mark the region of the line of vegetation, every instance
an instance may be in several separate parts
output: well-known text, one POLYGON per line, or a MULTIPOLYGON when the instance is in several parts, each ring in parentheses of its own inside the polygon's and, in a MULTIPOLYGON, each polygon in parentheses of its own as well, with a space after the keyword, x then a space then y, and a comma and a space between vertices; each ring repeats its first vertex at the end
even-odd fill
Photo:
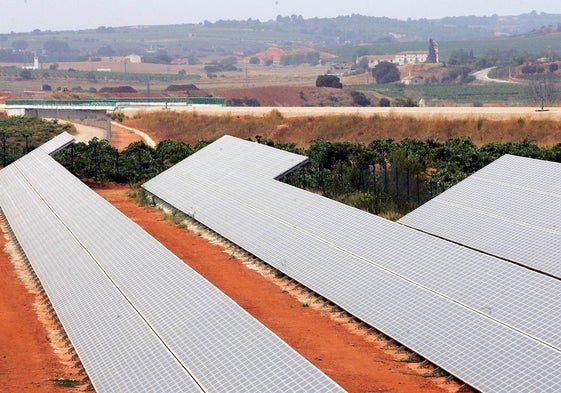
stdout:
POLYGON ((365 85, 345 86, 354 89, 364 91, 372 90, 391 98, 398 99, 405 96, 424 98, 427 102, 439 102, 466 104, 476 106, 491 103, 497 103, 521 105, 533 104, 535 100, 529 93, 527 85, 517 84, 468 85, 464 84, 428 84, 414 85, 392 84, 386 84, 384 85, 365 85))
MULTIPOLYGON (((490 142, 478 145, 466 137, 453 137, 442 140, 430 137, 424 139, 407 137, 396 140, 389 138, 373 138, 366 142, 339 141, 316 138, 306 148, 289 141, 275 141, 270 138, 255 135, 255 140, 277 148, 308 156, 310 163, 286 177, 284 181, 291 185, 316 192, 328 197, 373 213, 396 219, 463 179, 504 154, 509 154, 561 162, 561 143, 541 147, 528 138, 513 142, 490 142)), ((181 141, 169 139, 162 140, 154 149, 141 142, 134 142, 120 152, 104 140, 94 139, 87 144, 77 143, 56 154, 56 159, 75 175, 85 181, 100 182, 113 182, 135 185, 150 179, 207 145, 211 139, 200 140, 194 145, 181 141)), ((0 118, 0 164, 7 165, 61 131, 71 131, 70 127, 56 122, 24 117, 0 118)), ((471 122, 460 120, 455 122, 447 120, 448 127, 466 127, 471 122)), ((362 118, 350 116, 345 123, 339 124, 338 128, 343 129, 362 118)), ((522 118, 513 124, 518 128, 525 127, 526 123, 522 118)), ((480 119, 474 123, 481 126, 488 120, 480 119)), ((384 120, 377 118, 378 125, 382 125, 384 120)), ((545 126, 538 121, 535 126, 545 126)), ((550 125, 555 123, 541 121, 550 125)))
POLYGON ((10 117, 0 116, 0 168, 9 164, 62 132, 73 132, 74 126, 67 124, 59 124, 57 120, 46 120, 29 117, 10 117))
POLYGON ((6 77, 42 80, 55 79, 68 79, 85 80, 90 82, 113 81, 126 81, 130 82, 155 81, 170 82, 177 81, 201 79, 200 75, 182 73, 180 72, 175 74, 169 73, 133 73, 110 71, 112 72, 100 71, 83 71, 72 69, 62 70, 58 69, 38 70, 21 70, 21 68, 10 66, 0 66, 0 77, 6 77))
POLYGON ((524 52, 532 52, 539 47, 550 47, 557 52, 559 48, 559 40, 554 37, 521 36, 545 26, 560 32, 559 15, 533 12, 516 16, 501 16, 479 17, 475 16, 453 17, 430 20, 424 19, 407 21, 388 18, 363 16, 358 14, 333 18, 317 18, 305 19, 300 15, 283 16, 279 15, 273 20, 261 21, 255 19, 206 21, 202 23, 163 26, 121 27, 101 26, 95 29, 57 32, 36 30, 26 33, 0 34, 0 47, 9 49, 0 50, 0 61, 22 61, 16 58, 25 54, 32 59, 33 53, 46 53, 45 62, 67 61, 91 58, 95 56, 125 56, 133 53, 160 58, 194 55, 226 55, 238 52, 255 53, 271 45, 306 46, 312 41, 316 47, 326 48, 338 54, 341 59, 350 61, 359 47, 368 50, 374 55, 404 50, 426 49, 418 46, 419 42, 426 42, 431 36, 441 43, 447 40, 446 45, 441 45, 441 54, 447 58, 450 48, 472 47, 479 53, 505 46, 517 47, 524 52), (494 36, 499 30, 513 36, 507 38, 494 36), (399 36, 388 32, 399 32, 399 36))

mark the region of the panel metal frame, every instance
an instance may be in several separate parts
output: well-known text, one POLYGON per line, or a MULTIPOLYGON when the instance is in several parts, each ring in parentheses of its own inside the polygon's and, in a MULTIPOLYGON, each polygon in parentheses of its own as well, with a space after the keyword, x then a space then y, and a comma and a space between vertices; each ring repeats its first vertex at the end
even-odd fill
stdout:
MULTIPOLYGON (((556 280, 383 219, 254 173, 253 169, 246 173, 245 166, 253 167, 249 153, 244 162, 231 162, 228 158, 230 139, 221 139, 143 185, 148 192, 207 226, 229 240, 420 354, 472 386, 483 391, 556 390, 561 380, 560 345, 561 288, 556 280), (215 151, 221 151, 222 161, 216 162, 215 151)), ((239 155, 240 143, 249 146, 249 142, 241 141, 231 148, 239 155)))
MULTIPOLYGON (((21 184, 18 188, 7 188, 0 192, 0 204, 18 239, 48 291, 70 337, 79 354, 97 391, 110 391, 120 381, 110 371, 124 371, 118 367, 107 370, 114 363, 105 358, 105 350, 97 350, 96 344, 107 350, 114 348, 116 356, 128 351, 118 348, 121 344, 144 348, 144 337, 132 335, 126 340, 108 335, 106 330, 97 330, 96 319, 89 319, 90 307, 94 318, 100 313, 107 313, 109 318, 122 318, 119 306, 126 310, 128 321, 123 333, 146 327, 159 339, 158 345, 167 349, 159 356, 169 356, 205 391, 229 392, 236 391, 256 392, 271 391, 286 392, 343 391, 338 385, 143 230, 68 172, 41 149, 37 149, 0 172, 0 186, 17 181, 21 184), (65 295, 54 278, 66 272, 82 271, 83 264, 88 277, 71 276, 77 289, 65 295), (79 292, 79 288, 91 282, 104 285, 103 289, 79 292), (112 307, 123 300, 125 305, 112 307), (78 265, 72 264, 75 259, 82 262, 78 265), (51 231, 55 244, 51 244, 51 231), (44 251, 52 246, 52 252, 44 251), (100 299, 92 305, 92 299, 100 299), (83 281, 91 275, 90 281, 83 281)), ((190 391, 185 387, 154 388, 159 379, 174 375, 174 368, 162 362, 162 372, 148 362, 145 356, 135 357, 131 350, 130 364, 123 366, 134 382, 153 377, 152 385, 146 383, 146 391, 190 391)), ((110 326, 109 322, 99 326, 110 326)))

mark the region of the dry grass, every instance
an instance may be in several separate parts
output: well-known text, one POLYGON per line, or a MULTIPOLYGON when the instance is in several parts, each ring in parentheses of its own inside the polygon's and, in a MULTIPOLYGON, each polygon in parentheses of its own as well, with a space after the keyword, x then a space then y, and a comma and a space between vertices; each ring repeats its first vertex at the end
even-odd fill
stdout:
POLYGON ((375 139, 388 138, 398 141, 409 137, 423 140, 429 138, 445 141, 450 138, 469 137, 477 145, 493 142, 519 142, 528 137, 540 146, 550 146, 561 142, 561 121, 550 118, 541 120, 528 117, 514 117, 499 120, 470 116, 459 119, 451 119, 445 116, 417 117, 397 114, 364 116, 354 115, 336 115, 285 117, 277 111, 272 111, 264 116, 238 115, 228 114, 217 116, 189 112, 157 111, 159 112, 139 112, 133 118, 125 121, 127 125, 147 131, 158 140, 167 139, 180 140, 193 145, 200 140, 213 140, 225 134, 252 139, 257 135, 272 139, 276 142, 292 142, 301 147, 308 147, 312 141, 319 139, 357 143, 368 143, 375 139))

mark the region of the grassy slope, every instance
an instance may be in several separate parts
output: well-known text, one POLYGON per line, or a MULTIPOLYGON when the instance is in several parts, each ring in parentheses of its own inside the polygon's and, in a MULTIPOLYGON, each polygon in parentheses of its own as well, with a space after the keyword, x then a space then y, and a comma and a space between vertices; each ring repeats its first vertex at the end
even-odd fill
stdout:
POLYGON ((301 147, 306 147, 313 141, 317 139, 368 143, 375 139, 388 138, 399 140, 407 137, 420 139, 435 138, 441 141, 457 137, 470 137, 476 145, 480 145, 491 142, 518 142, 528 138, 543 146, 551 146, 561 141, 561 120, 538 120, 521 117, 516 117, 505 120, 496 120, 469 117, 456 120, 438 116, 425 119, 398 115, 362 117, 358 116, 325 116, 286 118, 274 111, 263 117, 247 116, 210 116, 194 113, 160 112, 140 113, 133 119, 126 119, 125 124, 148 131, 158 139, 177 139, 193 145, 200 140, 213 140, 227 133, 242 138, 254 138, 256 134, 278 142, 292 142, 301 147))

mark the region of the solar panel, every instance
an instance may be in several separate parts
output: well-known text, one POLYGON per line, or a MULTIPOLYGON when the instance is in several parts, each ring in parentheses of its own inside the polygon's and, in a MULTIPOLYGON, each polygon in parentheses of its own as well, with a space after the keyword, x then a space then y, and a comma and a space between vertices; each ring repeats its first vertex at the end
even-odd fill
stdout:
POLYGON ((497 160, 401 219, 400 223, 513 262, 561 279, 561 265, 557 257, 561 252, 561 230, 558 225, 561 220, 561 182, 558 175, 561 171, 561 164, 557 163, 506 155, 497 160))
POLYGON ((266 391, 341 391, 341 388, 257 321, 108 203, 75 178, 48 156, 32 153, 20 160, 16 165, 43 202, 78 241, 99 268, 158 336, 169 350, 194 377, 204 390, 228 392, 235 391, 261 392, 266 391))
POLYGON ((0 193, 0 205, 12 229, 46 292, 77 352, 97 392, 134 391, 142 392, 167 391, 198 392, 202 391, 168 349, 95 263, 68 229, 63 225, 19 172, 14 164, 0 171, 0 189, 8 191, 0 193))
POLYGON ((50 155, 54 154, 59 151, 72 144, 75 140, 73 136, 66 132, 62 132, 62 133, 53 138, 45 143, 39 147, 45 153, 50 155))
POLYGON ((497 391, 522 390, 536 383, 549 388, 558 387, 561 370, 550 369, 548 376, 532 371, 537 358, 539 367, 559 366, 561 308, 559 304, 560 288, 555 280, 399 225, 273 180, 245 174, 243 164, 230 165, 223 171, 223 163, 216 163, 212 152, 219 150, 224 154, 223 159, 228 164, 228 140, 218 140, 207 157, 206 148, 195 154, 196 159, 188 159, 143 185, 147 191, 206 225, 228 239, 380 330, 419 353, 478 389, 497 391), (524 364, 524 372, 516 374, 514 364, 524 364), (506 356, 497 359, 497 352, 506 356))

